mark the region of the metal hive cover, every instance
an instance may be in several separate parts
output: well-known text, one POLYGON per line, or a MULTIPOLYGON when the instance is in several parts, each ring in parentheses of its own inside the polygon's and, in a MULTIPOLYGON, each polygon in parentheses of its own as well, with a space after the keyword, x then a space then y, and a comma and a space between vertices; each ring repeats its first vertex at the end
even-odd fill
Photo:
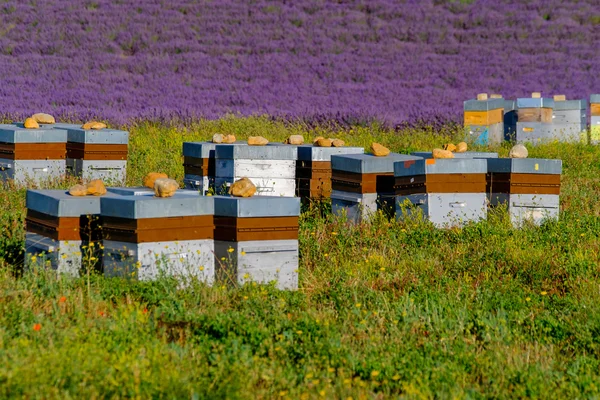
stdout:
POLYGON ((298 160, 309 161, 331 161, 331 155, 354 154, 364 154, 364 148, 358 147, 321 147, 308 144, 297 146, 298 156, 298 160))
POLYGON ((394 153, 390 153, 388 156, 382 157, 378 157, 371 154, 359 154, 337 155, 331 156, 331 164, 333 170, 337 170, 356 173, 392 173, 394 170, 394 163, 398 161, 414 160, 423 159, 417 156, 394 153))
POLYGON ((197 158, 215 158, 215 149, 217 145, 227 146, 238 145, 247 145, 247 143, 243 141, 237 141, 231 144, 219 144, 212 142, 205 141, 207 142, 183 142, 183 155, 185 156, 197 158))
POLYGON ((100 214, 100 201, 103 196, 71 196, 67 191, 61 190, 33 190, 29 189, 26 195, 26 208, 49 215, 57 217, 78 217, 82 215, 89 215, 100 214))
POLYGON ((499 109, 504 109, 505 105, 505 100, 501 98, 497 99, 479 100, 473 99, 464 101, 464 111, 487 111, 499 109))
POLYGON ((259 196, 244 198, 228 196, 214 196, 215 216, 234 217, 238 218, 241 217, 269 217, 300 216, 300 198, 296 197, 264 196, 259 196))
POLYGON ((297 146, 278 144, 274 144, 263 146, 231 146, 218 144, 216 147, 215 152, 215 157, 218 159, 245 159, 278 160, 297 160, 297 146))
POLYGON ((10 125, 0 126, 0 142, 9 143, 67 143, 67 130, 47 128, 43 125, 38 129, 25 129, 21 123, 21 125, 10 125))
POLYGON ((562 160, 556 159, 514 158, 500 158, 498 159, 488 159, 488 172, 499 173, 517 173, 540 174, 562 174, 562 160))
MULTIPOLYGON (((470 158, 498 158, 498 152, 482 152, 468 151, 463 153, 453 153, 455 159, 458 158, 462 159, 465 158, 469 159, 470 158)), ((432 159, 433 157, 432 152, 414 152, 410 154, 416 156, 428 159, 432 159)))
POLYGON ((554 99, 544 98, 517 98, 517 109, 522 108, 553 108, 555 104, 554 99))
POLYGON ((394 164, 394 175, 399 177, 402 176, 413 176, 429 174, 483 174, 487 173, 487 164, 486 159, 458 158, 453 159, 423 159, 411 161, 399 161, 394 164))
POLYGON ((119 196, 103 197, 101 200, 101 215, 131 219, 154 218, 177 217, 205 215, 210 215, 214 213, 214 198, 209 196, 192 196, 176 192, 172 197, 164 198, 160 198, 152 196, 119 196))
POLYGON ((128 144, 129 133, 126 131, 112 129, 90 130, 85 130, 80 127, 73 128, 75 127, 67 128, 67 134, 68 142, 79 143, 102 144, 128 144))
POLYGON ((595 104, 600 103, 600 94, 592 94, 590 97, 590 103, 594 103, 595 104))
MULTIPOLYGON (((154 190, 146 187, 140 186, 142 187, 107 187, 107 191, 114 194, 124 196, 154 196, 154 190)), ((178 189, 176 193, 183 195, 199 196, 199 192, 195 190, 178 189)))
POLYGON ((567 110, 586 110, 587 108, 587 102, 584 98, 583 100, 572 100, 558 101, 554 101, 554 110, 560 110, 558 111, 567 110))

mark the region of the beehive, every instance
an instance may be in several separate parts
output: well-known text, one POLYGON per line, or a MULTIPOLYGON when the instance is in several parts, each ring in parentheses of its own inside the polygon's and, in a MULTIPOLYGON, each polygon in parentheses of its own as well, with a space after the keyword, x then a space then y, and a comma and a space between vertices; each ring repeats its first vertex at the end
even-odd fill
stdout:
POLYGON ((298 269, 299 265, 298 234, 300 207, 300 199, 296 197, 279 197, 259 196, 244 198, 215 196, 215 252, 217 269, 221 277, 229 277, 239 284, 243 284, 249 281, 264 283, 275 281, 279 289, 298 289, 298 269))
POLYGON ((464 101, 464 125, 467 133, 465 140, 470 143, 481 145, 493 145, 500 144, 504 139, 504 109, 505 103, 502 98, 495 98, 487 99, 487 96, 482 100, 475 99, 464 101))
POLYGON ((562 142, 578 143, 579 142, 587 143, 587 115, 586 117, 587 104, 587 100, 558 100, 559 96, 555 96, 552 120, 553 128, 553 139, 562 142))
POLYGON ((359 222, 366 219, 378 210, 393 215, 395 211, 394 206, 395 197, 394 186, 394 162, 400 161, 420 159, 420 157, 405 155, 391 152, 387 157, 377 157, 371 154, 361 154, 335 155, 331 157, 332 175, 332 190, 331 194, 332 212, 339 215, 345 214, 350 222, 359 222))
POLYGON ((235 181, 244 177, 249 178, 257 188, 257 196, 278 196, 295 197, 296 187, 295 173, 298 147, 280 144, 270 144, 265 146, 241 146, 217 145, 215 149, 216 164, 215 171, 215 186, 218 194, 226 193, 228 187, 235 181))
POLYGON ((128 153, 128 144, 129 132, 111 129, 88 130, 78 127, 67 126, 66 168, 69 174, 86 180, 101 179, 110 184, 125 184, 128 153))
POLYGON ((126 276, 144 280, 155 279, 162 275, 175 276, 181 279, 197 278, 211 285, 214 279, 214 216, 214 202, 212 197, 185 194, 178 191, 170 198, 159 198, 149 195, 131 195, 103 197, 101 201, 101 215, 104 251, 103 264, 105 276, 126 276))
POLYGON ((528 142, 534 144, 545 143, 553 140, 554 133, 552 119, 554 104, 554 99, 533 97, 531 98, 521 98, 517 99, 517 113, 518 117, 516 139, 518 143, 528 142))
POLYGON ((544 159, 510 159, 488 159, 487 190, 490 204, 493 208, 504 203, 507 207, 513 225, 520 226, 527 219, 537 224, 541 224, 544 219, 558 219, 559 213, 559 199, 561 182, 562 160, 544 159))
POLYGON ((12 180, 18 184, 25 184, 29 181, 39 184, 48 180, 65 177, 65 163, 67 134, 67 130, 47 128, 43 125, 38 129, 25 129, 21 123, 14 125, 0 125, 0 178, 5 181, 12 180))
POLYGON ((98 217, 100 213, 100 197, 92 196, 78 197, 72 196, 63 190, 28 190, 26 196, 26 230, 25 257, 26 265, 30 265, 34 262, 42 266, 48 266, 58 272, 76 276, 80 273, 83 263, 88 262, 87 266, 94 267, 101 258, 100 246, 90 245, 92 243, 98 243, 101 239, 101 233, 98 223, 98 217))
POLYGON ((301 198, 303 202, 310 200, 316 200, 330 197, 331 193, 331 177, 332 173, 331 164, 331 155, 356 154, 364 154, 364 149, 359 147, 319 147, 311 145, 301 145, 297 147, 298 149, 298 158, 296 166, 296 186, 297 196, 301 198))
POLYGON ((396 162, 394 166, 396 203, 396 214, 398 219, 403 219, 415 214, 421 215, 429 220, 437 227, 461 226, 469 222, 481 220, 487 218, 486 180, 487 164, 485 159, 454 158, 456 159, 426 159, 396 162))
POLYGON ((600 94, 592 94, 590 98, 590 107, 591 111, 590 126, 590 143, 595 145, 600 144, 600 94))

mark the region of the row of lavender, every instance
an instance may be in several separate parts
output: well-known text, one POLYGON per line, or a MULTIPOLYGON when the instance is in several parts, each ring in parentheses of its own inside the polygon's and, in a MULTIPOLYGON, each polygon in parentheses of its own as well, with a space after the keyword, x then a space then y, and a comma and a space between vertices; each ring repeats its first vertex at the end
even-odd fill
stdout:
POLYGON ((421 120, 460 120, 462 100, 482 89, 524 97, 532 87, 578 99, 597 89, 597 67, 600 63, 600 39, 596 0, 565 2, 561 0, 449 2, 433 0, 402 2, 389 0, 324 2, 305 0, 284 3, 265 0, 208 2, 141 0, 122 2, 99 0, 84 2, 53 0, 40 2, 5 0, 0 6, 0 114, 19 120, 31 109, 45 109, 63 120, 84 120, 96 117, 118 124, 140 119, 199 117, 217 118, 226 113, 263 114, 295 118, 331 118, 350 123, 373 117, 391 123, 421 120))

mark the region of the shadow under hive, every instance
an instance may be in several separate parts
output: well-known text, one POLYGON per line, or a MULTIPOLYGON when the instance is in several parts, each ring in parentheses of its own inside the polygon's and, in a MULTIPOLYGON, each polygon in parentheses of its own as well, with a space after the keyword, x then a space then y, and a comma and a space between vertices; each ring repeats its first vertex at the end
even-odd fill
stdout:
MULTIPOLYGON (((218 143, 208 142, 183 142, 184 170, 184 183, 186 188, 196 190, 205 195, 210 191, 215 189, 216 164, 215 153, 215 149, 218 143)), ((247 143, 239 141, 231 144, 221 144, 222 146, 233 145, 247 145, 247 143)))
POLYGON ((239 284, 251 281, 261 283, 276 282, 276 288, 294 290, 298 288, 298 276, 299 260, 298 237, 300 206, 300 199, 296 197, 271 197, 265 196, 244 198, 215 196, 215 252, 217 267, 221 276, 230 278, 239 284))
POLYGON ((493 208, 502 204, 507 206, 511 221, 514 226, 520 226, 524 221, 529 220, 538 225, 542 223, 544 219, 558 219, 559 213, 559 199, 561 182, 562 160, 542 159, 488 159, 487 190, 490 204, 493 208))
POLYGON ((103 263, 105 276, 127 276, 145 280, 157 279, 161 274, 183 278, 195 277, 209 284, 214 282, 214 202, 213 197, 208 197, 176 192, 171 198, 160 198, 149 195, 130 195, 103 197, 101 201, 101 217, 104 251, 103 263))
POLYGON ((94 268, 99 264, 102 256, 100 246, 89 245, 93 243, 98 243, 101 239, 101 232, 98 222, 100 211, 100 197, 87 196, 81 197, 72 196, 62 190, 28 190, 26 197, 27 216, 26 221, 25 266, 31 266, 33 255, 38 265, 50 267, 58 272, 75 276, 79 275, 84 262, 89 263, 89 267, 94 268))
POLYGON ((277 196, 294 197, 296 193, 296 185, 295 174, 297 155, 297 146, 274 143, 263 146, 237 146, 217 145, 215 150, 216 164, 215 186, 218 194, 223 194, 233 182, 244 177, 249 178, 256 187, 258 196, 277 196))
POLYGON ((414 215, 421 216, 431 221, 435 226, 440 228, 464 225, 469 222, 482 220, 487 218, 486 179, 487 164, 485 159, 454 158, 456 159, 425 159, 410 161, 401 161, 394 164, 396 202, 396 217, 401 220, 414 215))
POLYGON ((576 143, 587 143, 587 118, 586 114, 587 104, 587 100, 568 100, 560 101, 554 100, 554 104, 552 120, 553 135, 552 138, 561 142, 576 143))
POLYGON ((100 179, 106 182, 117 184, 124 184, 126 179, 126 170, 128 154, 128 139, 129 135, 127 131, 109 129, 95 130, 84 130, 80 126, 74 127, 67 127, 67 137, 66 162, 67 172, 73 176, 80 177, 87 181, 95 179, 100 179))
POLYGON ((43 125, 38 129, 25 129, 21 123, 14 125, 0 125, 0 178, 5 181, 12 180, 17 184, 26 184, 29 180, 37 184, 55 178, 62 178, 65 174, 65 164, 67 131, 49 128, 43 125))
POLYGON ((310 200, 317 200, 330 197, 332 188, 331 177, 332 177, 331 158, 332 155, 352 154, 364 154, 364 149, 359 147, 321 147, 310 145, 301 145, 297 147, 298 149, 298 159, 296 165, 296 190, 297 196, 301 198, 302 202, 306 202, 310 200))
POLYGON ((480 145, 493 145, 500 144, 504 139, 504 113, 505 101, 499 97, 485 100, 468 100, 464 102, 464 125, 467 133, 465 140, 468 142, 480 145))
POLYGON ((345 214, 349 221, 357 223, 367 219, 379 210, 393 215, 395 211, 394 206, 395 197, 394 188, 395 181, 394 174, 394 162, 421 159, 418 157, 394 153, 390 153, 387 157, 378 157, 371 154, 361 154, 335 155, 331 157, 332 175, 332 190, 331 194, 332 210, 334 214, 345 214))
POLYGON ((528 142, 534 144, 546 143, 553 140, 554 133, 552 119, 554 104, 554 100, 546 98, 519 98, 517 101, 517 113, 518 117, 516 137, 516 142, 521 143, 528 142))
POLYGON ((590 143, 596 145, 600 144, 600 94, 592 94, 590 98, 590 108, 591 112, 590 125, 590 143))

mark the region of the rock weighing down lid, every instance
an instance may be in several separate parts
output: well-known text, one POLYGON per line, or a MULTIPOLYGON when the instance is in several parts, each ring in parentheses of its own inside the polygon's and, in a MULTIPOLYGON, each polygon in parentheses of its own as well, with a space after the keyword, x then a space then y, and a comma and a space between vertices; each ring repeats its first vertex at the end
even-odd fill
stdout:
POLYGON ((9 143, 67 143, 67 131, 63 129, 46 128, 43 124, 39 129, 27 129, 23 127, 23 124, 17 124, 15 125, 0 125, 0 142, 9 143))
POLYGON ((553 108, 555 104, 554 99, 544 98, 517 98, 517 109, 522 108, 553 108))
POLYGON ((275 217, 300 216, 300 198, 296 197, 264 196, 258 196, 245 198, 226 196, 214 196, 215 216, 242 218, 263 217, 275 217))
POLYGON ((101 209, 100 204, 100 199, 104 196, 72 196, 67 191, 61 190, 27 190, 26 199, 26 208, 38 212, 56 217, 78 217, 82 215, 93 215, 100 214, 101 209))
POLYGON ((183 155, 188 157, 201 158, 215 158, 215 149, 217 145, 221 145, 225 146, 232 145, 247 145, 247 142, 241 141, 236 141, 235 143, 225 144, 226 143, 203 142, 183 142, 183 155))
POLYGON ((307 161, 331 161, 331 155, 354 154, 364 154, 364 148, 360 147, 321 147, 308 144, 297 146, 298 152, 298 160, 307 161))
POLYGON ((504 109, 505 105, 505 100, 501 98, 491 98, 493 99, 481 100, 472 99, 470 100, 464 101, 464 111, 487 111, 499 109, 504 109))
POLYGON ((458 158, 452 159, 425 159, 402 161, 394 163, 394 174, 396 177, 407 176, 415 176, 429 174, 483 174, 487 173, 487 164, 486 159, 458 158))
POLYGON ((244 146, 235 146, 218 144, 215 149, 215 159, 242 159, 265 160, 297 160, 297 146, 278 144, 271 144, 263 146, 252 146, 248 145, 244 146))
MULTIPOLYGON (((458 158, 462 159, 467 158, 498 158, 498 152, 482 152, 468 151, 461 153, 454 153, 454 158, 458 158)), ((416 156, 417 156, 429 159, 433 158, 432 152, 414 152, 410 154, 416 156)))
POLYGON ((488 159, 488 172, 495 173, 515 173, 538 174, 562 174, 562 160, 556 159, 515 158, 501 158, 499 159, 488 159))
MULTIPOLYGON (((154 196, 154 190, 146 187, 140 186, 142 187, 107 187, 107 191, 116 195, 127 196, 154 196)), ((200 192, 196 190, 178 189, 177 192, 178 194, 185 195, 199 196, 200 192)))
POLYGON ((172 197, 164 198, 143 195, 119 196, 101 197, 101 215, 104 216, 131 219, 156 218, 177 217, 209 215, 214 214, 214 199, 210 196, 192 196, 176 192, 172 197))
POLYGON ((68 142, 77 143, 102 144, 128 144, 129 133, 126 131, 112 129, 88 130, 82 129, 81 126, 75 128, 67 128, 68 136, 68 142))
POLYGON ((554 101, 554 110, 562 111, 573 110, 587 110, 587 102, 584 98, 583 100, 574 100, 554 101))
POLYGON ((394 170, 394 164, 396 161, 415 160, 422 158, 410 155, 391 153, 388 156, 380 157, 369 154, 359 154, 337 155, 332 156, 331 159, 332 170, 336 170, 355 173, 392 173, 394 170))

